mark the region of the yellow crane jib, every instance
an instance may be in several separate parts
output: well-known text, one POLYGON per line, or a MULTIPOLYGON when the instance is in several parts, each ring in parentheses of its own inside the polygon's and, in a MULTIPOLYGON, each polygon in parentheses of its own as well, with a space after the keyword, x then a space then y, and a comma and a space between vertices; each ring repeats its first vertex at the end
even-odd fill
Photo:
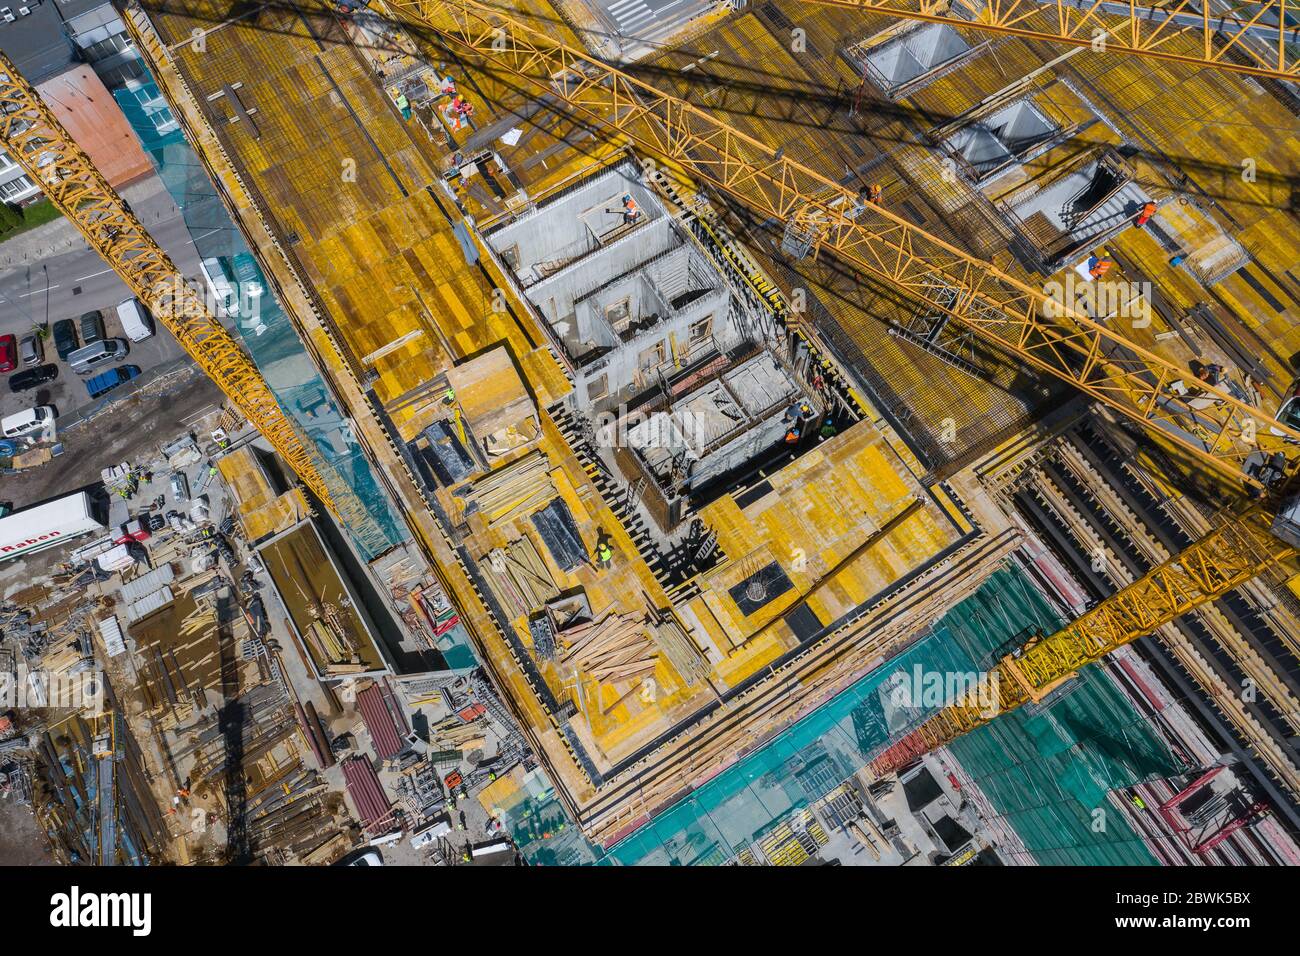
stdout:
POLYGON ((190 287, 172 261, 152 237, 7 57, 0 53, 0 143, 119 276, 251 424, 259 430, 303 482, 333 512, 335 505, 310 448, 302 441, 254 363, 190 287))
POLYGON ((1042 697, 1085 666, 1243 584, 1266 569, 1296 556, 1297 548, 1275 535, 1268 512, 1255 508, 1242 517, 1229 521, 1053 634, 1033 641, 1003 658, 998 665, 975 682, 980 691, 953 701, 875 757, 869 766, 879 777, 899 770, 927 752, 945 744, 1001 714, 1042 697))
POLYGON ((1268 78, 1293 81, 1300 77, 1300 54, 1295 46, 1294 3, 1290 0, 1235 0, 1210 7, 1201 0, 942 0, 804 0, 898 19, 930 22, 1088 49, 1101 54, 1121 54, 1169 61, 1268 78))

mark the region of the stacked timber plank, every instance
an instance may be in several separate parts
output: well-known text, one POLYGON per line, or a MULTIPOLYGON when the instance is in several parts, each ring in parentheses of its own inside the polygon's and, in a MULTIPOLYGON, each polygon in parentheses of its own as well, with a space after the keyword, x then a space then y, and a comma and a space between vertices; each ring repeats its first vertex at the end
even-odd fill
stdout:
POLYGON ((524 536, 490 553, 487 565, 496 591, 517 615, 526 614, 556 598, 560 593, 533 541, 529 537, 524 536))
POLYGON ((554 498, 558 492, 550 474, 550 464, 545 452, 536 450, 454 492, 464 503, 464 515, 479 514, 485 519, 489 527, 523 516, 554 498))
POLYGON ((674 615, 670 614, 655 625, 655 634, 657 643, 673 667, 688 685, 693 685, 706 679, 711 671, 711 667, 696 645, 678 621, 674 615))
POLYGON ((357 674, 367 671, 367 666, 361 659, 356 640, 350 632, 348 623, 335 605, 325 601, 323 607, 312 606, 311 611, 313 619, 305 630, 304 636, 319 661, 323 662, 323 670, 330 676, 357 674))
POLYGON ((643 616, 635 611, 624 614, 610 613, 598 621, 582 623, 562 632, 559 636, 565 647, 561 657, 562 663, 575 665, 598 681, 612 683, 642 678, 654 671, 658 659, 657 650, 647 633, 643 616))

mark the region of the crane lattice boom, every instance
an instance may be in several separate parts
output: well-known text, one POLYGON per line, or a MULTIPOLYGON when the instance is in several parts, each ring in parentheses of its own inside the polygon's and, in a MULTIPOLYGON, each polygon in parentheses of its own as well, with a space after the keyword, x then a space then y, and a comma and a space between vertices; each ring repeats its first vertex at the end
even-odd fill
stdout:
POLYGON ((870 764, 877 776, 895 772, 920 756, 1007 712, 1044 695, 1080 668, 1174 620, 1206 602, 1222 596, 1273 565, 1296 556, 1296 550, 1271 534, 1267 513, 1255 508, 1243 517, 1223 525, 1108 598, 1054 634, 1031 642, 1001 660, 963 698, 952 702, 878 755, 870 764))
POLYGON ((1177 0, 1170 2, 1126 0, 806 0, 820 4, 856 9, 897 19, 929 21, 957 27, 1093 49, 1100 53, 1118 53, 1196 65, 1243 74, 1293 81, 1300 77, 1300 29, 1294 25, 1294 0, 1264 0, 1260 2, 1177 0))

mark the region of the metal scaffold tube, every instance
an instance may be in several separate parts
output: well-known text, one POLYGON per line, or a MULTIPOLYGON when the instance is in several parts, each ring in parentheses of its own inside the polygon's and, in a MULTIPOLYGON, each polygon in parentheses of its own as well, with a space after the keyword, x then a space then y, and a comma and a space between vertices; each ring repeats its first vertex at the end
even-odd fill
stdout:
POLYGON ((299 478, 329 510, 338 513, 328 483, 323 479, 315 454, 298 433, 254 363, 190 287, 168 255, 158 245, 120 197, 7 57, 0 53, 0 143, 123 281, 252 425, 257 428, 299 478))

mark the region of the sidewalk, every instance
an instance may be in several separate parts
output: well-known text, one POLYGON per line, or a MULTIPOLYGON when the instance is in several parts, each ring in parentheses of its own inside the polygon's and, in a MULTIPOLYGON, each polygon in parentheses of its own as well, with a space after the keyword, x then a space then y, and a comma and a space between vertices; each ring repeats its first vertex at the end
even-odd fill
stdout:
MULTIPOLYGON (((41 262, 53 256, 77 250, 88 250, 88 245, 74 225, 64 217, 22 233, 0 243, 0 269, 8 269, 41 262)), ((156 172, 122 189, 121 194, 147 229, 152 224, 176 216, 178 210, 156 172)))

